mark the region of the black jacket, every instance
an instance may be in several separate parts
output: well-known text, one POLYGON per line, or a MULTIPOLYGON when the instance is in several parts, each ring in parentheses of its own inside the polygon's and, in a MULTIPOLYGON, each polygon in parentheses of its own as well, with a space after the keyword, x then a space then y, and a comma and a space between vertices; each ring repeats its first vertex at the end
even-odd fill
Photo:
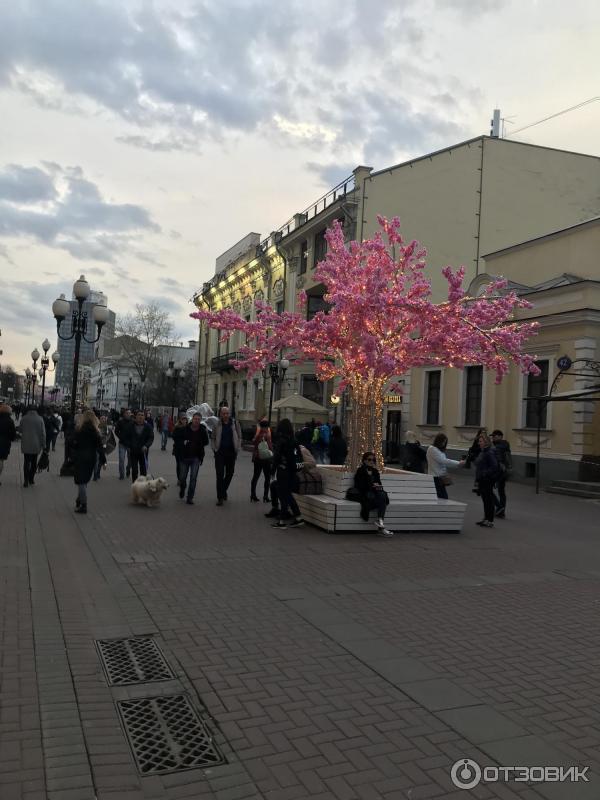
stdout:
POLYGON ((512 468, 512 459, 510 445, 508 441, 502 439, 495 443, 493 446, 494 451, 502 472, 504 472, 512 468))
POLYGON ((127 418, 120 416, 115 426, 115 433, 121 444, 128 447, 131 439, 131 430, 134 424, 132 418, 127 418))
POLYGON ((302 469, 303 464, 301 455, 298 451, 296 442, 293 437, 281 435, 277 435, 274 442, 273 453, 273 461, 272 466, 274 471, 278 469, 286 470, 290 476, 295 476, 298 469, 298 464, 302 469))
POLYGON ((182 425, 176 424, 173 429, 172 433, 173 447, 172 452, 176 459, 180 459, 184 458, 184 444, 186 432, 188 425, 182 425))
POLYGON ((100 434, 96 430, 91 424, 85 424, 80 429, 75 431, 72 441, 74 464, 74 480, 76 484, 87 484, 91 479, 95 465, 97 455, 99 455, 101 464, 106 463, 106 458, 100 434))
POLYGON ((476 481, 493 481, 497 480, 500 474, 500 470, 494 449, 491 447, 485 447, 480 453, 475 461, 476 471, 476 481))
POLYGON ((148 448, 152 445, 154 438, 153 428, 149 425, 145 423, 141 426, 141 431, 138 432, 137 427, 134 423, 128 436, 128 446, 132 452, 137 453, 141 452, 144 448, 148 448))
POLYGON ((6 460, 10 452, 11 444, 16 438, 16 428, 10 414, 6 413, 0 413, 0 460, 6 460))
POLYGON ((357 470, 354 477, 354 486, 360 494, 362 498, 367 498, 369 492, 374 492, 374 484, 381 484, 381 479, 379 471, 375 468, 371 469, 369 475, 369 471, 365 465, 363 463, 357 470))
POLYGON ((346 440, 342 437, 336 438, 331 436, 329 446, 330 463, 333 465, 343 465, 346 459, 348 448, 346 440))
POLYGON ((422 446, 415 442, 407 442, 404 447, 404 455, 403 468, 406 470, 418 473, 426 473, 427 459, 426 452, 422 446))
POLYGON ((204 458, 205 448, 209 443, 207 431, 205 426, 201 424, 198 430, 194 431, 190 424, 183 428, 183 434, 180 441, 182 455, 180 457, 185 460, 198 459, 202 462, 204 458))

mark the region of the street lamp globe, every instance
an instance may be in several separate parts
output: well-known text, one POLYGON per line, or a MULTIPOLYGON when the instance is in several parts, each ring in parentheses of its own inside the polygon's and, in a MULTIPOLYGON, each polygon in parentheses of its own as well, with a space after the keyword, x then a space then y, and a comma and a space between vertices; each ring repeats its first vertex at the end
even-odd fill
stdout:
POLYGON ((287 371, 288 367, 289 369, 290 364, 289 360, 285 358, 282 358, 280 362, 280 367, 283 371, 287 371))
POLYGON ((42 378, 44 374, 44 370, 41 366, 38 372, 39 377, 42 378))
POLYGON ((182 368, 179 372, 179 378, 182 379, 185 377, 185 373, 183 369, 182 368))
POLYGON ((56 299, 52 305, 52 312, 58 323, 65 319, 70 310, 70 304, 66 299, 64 294, 61 294, 59 298, 56 299))
POLYGON ((74 283, 73 289, 73 293, 78 301, 85 301, 89 297, 90 291, 90 287, 88 282, 82 274, 79 279, 74 283))
POLYGON ((29 378, 31 377, 32 373, 31 369, 28 366, 25 370, 26 377, 29 378))
POLYGON ((31 355, 32 361, 36 362, 39 359, 40 355, 40 354, 36 347, 31 353, 31 355))
POLYGON ((45 354, 47 354, 48 350, 49 350, 51 345, 48 339, 47 338, 43 341, 42 346, 43 349, 45 354))
POLYGON ((173 370, 170 366, 166 371, 165 373, 166 377, 171 378, 173 375, 173 370))
POLYGON ((51 355, 52 360, 52 362, 53 360, 55 367, 58 362, 60 357, 60 355, 58 351, 56 351, 51 355))
POLYGON ((96 304, 93 309, 93 318, 95 323, 100 327, 105 324, 108 320, 108 309, 106 305, 96 304))

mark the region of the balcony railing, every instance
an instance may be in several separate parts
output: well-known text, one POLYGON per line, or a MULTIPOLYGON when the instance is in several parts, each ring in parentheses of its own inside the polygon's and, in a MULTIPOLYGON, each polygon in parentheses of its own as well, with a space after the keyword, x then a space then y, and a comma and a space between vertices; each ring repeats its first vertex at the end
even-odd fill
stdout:
POLYGON ((237 352, 217 356, 211 359, 211 371, 221 373, 235 370, 232 362, 241 358, 241 354, 237 352))

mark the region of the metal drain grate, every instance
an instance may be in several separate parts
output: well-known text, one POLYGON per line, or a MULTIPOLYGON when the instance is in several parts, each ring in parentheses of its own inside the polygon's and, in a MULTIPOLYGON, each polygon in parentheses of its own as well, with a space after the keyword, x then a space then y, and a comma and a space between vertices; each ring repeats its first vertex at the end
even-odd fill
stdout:
POLYGON ((185 695, 176 695, 122 701, 117 704, 139 771, 142 775, 214 766, 225 762, 224 758, 214 743, 207 729, 188 699, 185 695))
POLYGON ((123 685, 172 679, 175 675, 169 666, 155 641, 149 637, 123 639, 100 640, 96 642, 109 685, 123 685))

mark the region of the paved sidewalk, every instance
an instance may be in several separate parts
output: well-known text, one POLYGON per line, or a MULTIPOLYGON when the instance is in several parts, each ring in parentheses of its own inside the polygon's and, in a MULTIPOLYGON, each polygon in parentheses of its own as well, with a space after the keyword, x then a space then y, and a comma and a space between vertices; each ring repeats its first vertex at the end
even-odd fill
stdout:
POLYGON ((330 536, 311 527, 276 532, 262 516, 269 507, 249 502, 250 456, 241 454, 227 504, 216 508, 212 457, 201 468, 194 507, 178 500, 171 457, 153 447, 150 469, 172 481, 159 510, 129 504, 129 481, 118 481, 115 461, 90 488, 88 516, 73 514, 74 483, 58 477, 59 455, 31 489, 21 488, 17 447, 6 464, 0 489, 0 585, 2 652, 0 679, 0 800, 150 800, 160 798, 299 800, 425 800, 429 798, 512 798, 562 800, 600 797, 600 596, 599 503, 551 495, 536 497, 530 487, 509 484, 508 518, 489 531, 473 525, 481 516, 480 500, 470 493, 472 474, 461 474, 450 492, 470 504, 463 535, 400 535, 388 540, 365 534, 330 536), (219 766, 140 776, 115 703, 138 698, 161 698, 186 694, 227 761, 219 766), (130 686, 109 687, 95 640, 152 635, 175 676, 130 686), (589 765, 590 783, 482 783, 470 790, 458 790, 449 778, 452 764, 463 757, 484 765, 589 765))

